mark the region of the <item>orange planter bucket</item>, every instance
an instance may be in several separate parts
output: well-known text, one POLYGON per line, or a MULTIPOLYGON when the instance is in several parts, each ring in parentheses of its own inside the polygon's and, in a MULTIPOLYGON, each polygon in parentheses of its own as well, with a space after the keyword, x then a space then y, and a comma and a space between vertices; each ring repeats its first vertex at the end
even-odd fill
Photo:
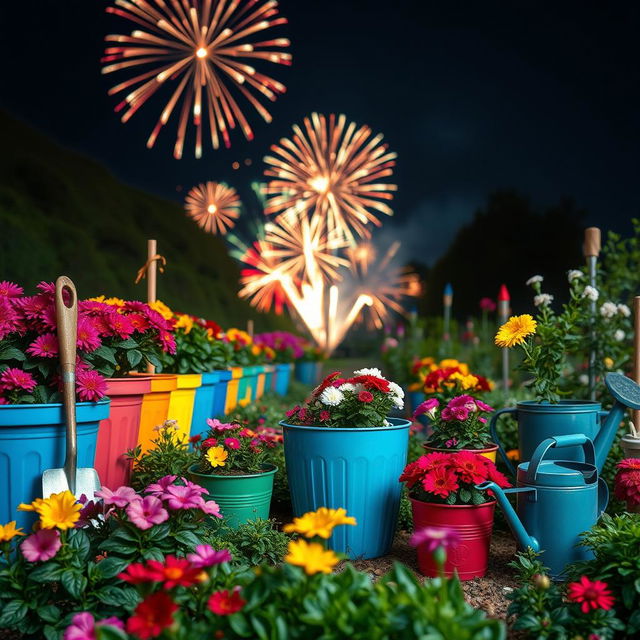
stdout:
POLYGON ((186 441, 190 437, 190 433, 196 390, 202 383, 202 378, 201 374, 177 374, 177 388, 170 392, 170 398, 168 410, 167 419, 173 420, 177 421, 178 429, 177 434, 182 441, 186 441))
POLYGON ((155 427, 164 423, 168 416, 171 392, 177 390, 177 375, 173 374, 154 374, 151 378, 151 388, 150 392, 145 394, 143 399, 138 440, 138 444, 142 449, 142 453, 146 452, 154 446, 151 441, 157 438, 157 433, 153 431, 155 427))
POLYGON ((225 404, 225 414, 229 414, 234 410, 238 403, 238 399, 239 381, 243 374, 243 367, 231 367, 232 378, 229 381, 227 387, 227 392, 225 404))
POLYGON ((127 450, 133 449, 137 446, 143 398, 151 389, 151 376, 132 376, 128 377, 107 379, 107 389, 106 394, 111 400, 111 411, 109 417, 100 422, 96 450, 95 465, 102 485, 114 490, 123 485, 128 485, 131 463, 124 455, 127 450))

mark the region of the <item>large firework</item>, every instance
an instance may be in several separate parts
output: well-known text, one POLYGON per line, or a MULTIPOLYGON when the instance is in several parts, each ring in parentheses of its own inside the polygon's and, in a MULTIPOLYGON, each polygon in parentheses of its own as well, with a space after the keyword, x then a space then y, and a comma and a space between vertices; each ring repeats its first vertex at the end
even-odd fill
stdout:
POLYGON ((309 217, 318 216, 324 221, 328 232, 340 234, 352 244, 356 245, 356 236, 371 237, 370 225, 380 226, 379 214, 392 215, 392 210, 387 203, 392 199, 396 186, 385 181, 393 174, 396 154, 389 151, 380 134, 372 137, 372 131, 367 125, 358 127, 354 122, 348 123, 344 115, 326 117, 315 113, 304 119, 304 130, 294 124, 292 140, 285 138, 271 147, 273 155, 265 156, 265 162, 269 165, 264 174, 271 179, 264 190, 269 197, 265 211, 268 214, 280 214, 292 209, 305 212, 309 217))
POLYGON ((192 218, 206 232, 223 235, 234 226, 236 220, 240 214, 240 200, 234 188, 230 187, 223 183, 208 182, 193 187, 189 192, 185 200, 185 210, 188 216, 192 218))
POLYGON ((117 0, 116 5, 105 10, 141 26, 128 35, 106 35, 106 41, 115 45, 105 47, 103 74, 131 69, 136 75, 109 89, 109 95, 126 93, 115 111, 124 111, 121 118, 124 123, 152 96, 166 84, 172 86, 161 115, 147 142, 147 147, 152 148, 161 129, 169 120, 174 111, 179 111, 174 157, 182 158, 187 126, 190 118, 195 128, 195 157, 201 158, 203 145, 203 122, 208 118, 211 144, 216 150, 222 141, 226 148, 230 146, 229 130, 239 124, 247 139, 253 139, 252 130, 235 98, 243 96, 268 123, 272 117, 255 95, 261 95, 272 101, 287 90, 283 84, 257 70, 253 65, 265 62, 291 65, 291 54, 279 51, 291 43, 285 38, 259 40, 264 31, 287 22, 286 18, 278 16, 278 3, 273 0, 117 0))

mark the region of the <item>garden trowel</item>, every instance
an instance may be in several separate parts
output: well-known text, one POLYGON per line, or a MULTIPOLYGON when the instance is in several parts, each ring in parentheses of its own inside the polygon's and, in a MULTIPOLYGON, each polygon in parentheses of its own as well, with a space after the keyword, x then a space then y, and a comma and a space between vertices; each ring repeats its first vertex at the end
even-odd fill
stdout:
POLYGON ((61 276, 56 280, 55 295, 55 303, 60 365, 63 388, 63 402, 66 426, 66 454, 63 468, 45 470, 42 479, 43 498, 47 498, 53 493, 59 493, 68 490, 77 497, 85 495, 87 500, 92 500, 96 491, 100 489, 100 483, 96 469, 90 468, 77 468, 77 426, 76 421, 75 382, 77 325, 77 294, 73 283, 67 276, 61 276))

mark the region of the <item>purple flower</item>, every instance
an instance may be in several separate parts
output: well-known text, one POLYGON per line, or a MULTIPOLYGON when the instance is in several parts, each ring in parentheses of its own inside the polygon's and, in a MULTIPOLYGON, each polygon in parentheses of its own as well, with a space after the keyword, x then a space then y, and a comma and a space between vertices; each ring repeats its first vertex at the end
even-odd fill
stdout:
POLYGON ((57 529, 40 529, 40 530, 26 538, 20 546, 23 556, 30 562, 43 562, 52 559, 57 553, 61 547, 60 535, 57 529))
MULTIPOLYGON (((463 406, 455 407, 451 408, 452 418, 461 422, 465 420, 469 417, 469 410, 463 406)), ((444 415, 444 410, 443 413, 444 415)))
POLYGON ((106 487, 102 487, 99 491, 95 492, 95 496, 103 499, 105 505, 113 505, 121 509, 131 503, 136 502, 142 499, 133 488, 126 486, 122 486, 114 491, 106 487))
POLYGON ((83 507, 80 512, 80 517, 75 526, 76 528, 80 528, 88 526, 91 520, 96 520, 99 516, 104 514, 103 504, 98 501, 90 500, 92 501, 87 501, 87 496, 83 493, 78 501, 83 507))
POLYGON ((97 640, 96 627, 108 625, 114 627, 124 630, 124 624, 118 618, 114 617, 107 618, 97 623, 91 613, 87 612, 83 612, 73 616, 70 626, 65 630, 63 640, 97 640))
POLYGON ((162 499, 167 501, 169 508, 176 510, 198 508, 202 508, 203 500, 200 491, 187 486, 171 485, 162 496, 162 499))
POLYGON ((163 507, 162 501, 158 497, 150 495, 130 503, 126 510, 127 516, 132 523, 141 530, 145 530, 150 528, 154 525, 159 524, 165 521, 169 518, 168 512, 163 507))
POLYGON ((429 398, 423 402, 418 406, 414 412, 413 417, 415 419, 419 416, 425 414, 425 413, 432 414, 435 409, 439 406, 439 401, 435 398, 429 398))
POLYGON ((439 546, 445 549, 454 548, 460 543, 460 535, 456 530, 445 527, 434 527, 428 526, 413 533, 409 540, 409 544, 415 547, 420 547, 424 544, 426 552, 433 553, 439 546))
POLYGON ((192 565, 198 568, 205 568, 231 561, 232 557, 230 553, 226 548, 219 551, 214 550, 210 545, 206 544, 196 546, 195 553, 187 554, 187 558, 192 565))
POLYGON ((155 495, 160 495, 164 493, 171 484, 177 479, 177 475, 167 475, 159 479, 156 483, 150 484, 145 490, 145 492, 155 495))

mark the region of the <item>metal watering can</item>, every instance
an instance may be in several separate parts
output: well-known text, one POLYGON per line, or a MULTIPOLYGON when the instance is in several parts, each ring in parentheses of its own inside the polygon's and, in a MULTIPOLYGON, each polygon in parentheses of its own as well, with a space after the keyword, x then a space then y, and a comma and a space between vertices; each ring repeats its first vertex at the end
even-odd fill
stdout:
POLYGON ((580 534, 593 526, 607 506, 609 494, 606 483, 598 475, 594 443, 583 434, 572 434, 545 439, 536 449, 530 462, 520 463, 517 472, 517 488, 503 489, 493 482, 485 482, 476 487, 480 489, 489 489, 493 491, 521 548, 531 547, 536 551, 544 551, 542 561, 549 568, 551 577, 557 578, 569 563, 592 558, 592 553, 588 549, 577 545, 580 540, 580 534), (549 459, 548 454, 554 450, 579 446, 583 449, 584 461, 549 459), (517 493, 517 506, 515 511, 507 498, 506 493, 517 493))
MULTIPOLYGON (((496 431, 496 422, 501 415, 510 413, 516 415, 518 422, 518 434, 520 457, 522 461, 532 460, 533 453, 541 442, 548 438, 576 433, 581 433, 591 439, 595 448, 595 463, 599 473, 609 453, 626 408, 640 409, 640 386, 620 373, 608 373, 605 379, 606 386, 615 400, 611 412, 602 411, 600 403, 589 401, 562 401, 558 404, 540 403, 533 401, 519 402, 516 408, 503 409, 495 413, 490 422, 490 429, 493 441, 498 445, 500 454, 512 475, 516 475, 515 470, 499 441, 496 431)), ((549 458, 563 457, 570 460, 581 460, 581 452, 577 450, 572 452, 550 452, 549 458)))

